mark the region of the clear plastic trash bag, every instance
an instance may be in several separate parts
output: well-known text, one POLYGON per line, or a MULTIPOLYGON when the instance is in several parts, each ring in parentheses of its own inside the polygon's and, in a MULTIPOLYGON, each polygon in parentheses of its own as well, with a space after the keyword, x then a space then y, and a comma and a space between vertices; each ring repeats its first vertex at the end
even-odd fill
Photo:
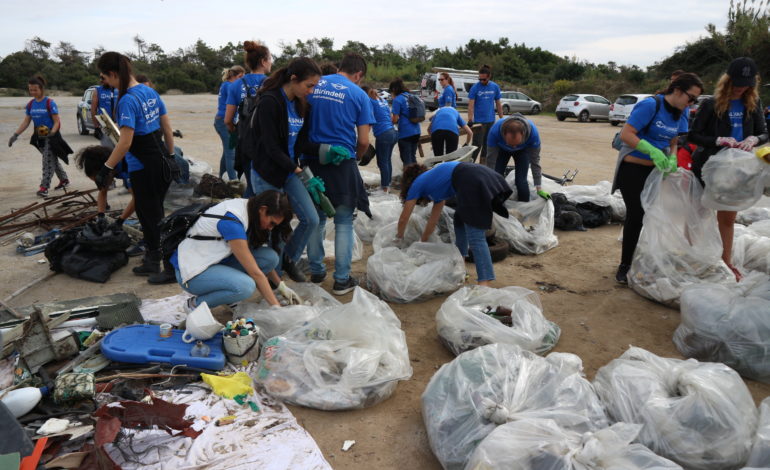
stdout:
POLYGON ((759 421, 751 452, 748 460, 745 466, 755 468, 766 468, 770 467, 770 397, 763 400, 759 407, 759 421))
POLYGON ((538 198, 525 203, 507 201, 506 206, 509 211, 509 217, 505 218, 497 214, 493 214, 493 226, 496 230, 496 235, 499 239, 508 241, 511 251, 521 254, 528 255, 541 254, 557 246, 559 240, 553 232, 554 226, 554 207, 552 202, 544 200, 538 196, 538 198))
POLYGON ((727 211, 740 211, 750 208, 762 197, 769 166, 761 162, 753 152, 747 152, 737 148, 724 148, 710 158, 704 165, 702 169, 702 176, 705 186, 702 198, 702 204, 708 208, 727 211))

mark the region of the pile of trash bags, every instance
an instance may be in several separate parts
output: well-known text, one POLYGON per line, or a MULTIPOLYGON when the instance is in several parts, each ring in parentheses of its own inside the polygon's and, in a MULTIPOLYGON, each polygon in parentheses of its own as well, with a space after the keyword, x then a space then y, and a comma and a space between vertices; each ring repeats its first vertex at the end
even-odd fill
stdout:
POLYGON ((770 166, 762 163, 753 152, 747 152, 737 148, 724 148, 710 158, 704 165, 702 171, 702 177, 705 184, 702 201, 704 206, 712 209, 728 211, 739 211, 747 209, 754 205, 762 196, 766 186, 770 186, 770 166))
POLYGON ((770 207, 755 207, 757 206, 738 212, 736 220, 738 224, 746 225, 750 225, 756 222, 767 220, 770 220, 770 207))
POLYGON ((558 238, 553 234, 554 224, 554 204, 537 196, 528 202, 506 201, 505 205, 509 212, 509 217, 505 218, 497 214, 493 214, 493 227, 496 231, 496 237, 509 243, 510 251, 525 255, 534 255, 541 254, 557 246, 558 238))
POLYGON ((703 207, 700 202, 702 191, 701 185, 690 171, 681 169, 665 177, 655 169, 647 179, 641 198, 642 205, 645 211, 644 224, 628 276, 629 285, 640 295, 669 306, 677 306, 683 289, 690 285, 705 282, 720 284, 734 282, 734 275, 721 259, 722 245, 714 211, 703 207))
POLYGON ((404 303, 419 301, 459 289, 465 281, 465 262, 457 247, 451 244, 431 242, 416 242, 403 249, 393 246, 379 248, 367 259, 367 280, 383 299, 393 302, 404 303))
POLYGON ((552 353, 544 358, 513 345, 496 343, 480 347, 459 355, 451 362, 442 366, 431 379, 422 396, 422 413, 432 450, 445 470, 463 470, 477 446, 498 427, 506 423, 532 419, 552 419, 563 429, 580 433, 595 431, 607 427, 608 423, 601 404, 591 385, 581 374, 582 364, 577 356, 564 353, 552 353))
POLYGON ((598 370, 593 385, 613 422, 634 423, 644 425, 636 440, 662 456, 674 461, 687 468, 705 470, 718 470, 739 468, 748 458, 757 424, 757 410, 747 387, 736 372, 723 364, 666 358, 659 357, 641 348, 631 347, 621 356, 598 370))
POLYGON ((399 380, 407 380, 412 373, 405 336, 398 319, 388 305, 361 288, 356 288, 351 303, 325 309, 319 316, 265 342, 257 366, 254 370, 255 379, 273 397, 294 404, 324 410, 342 410, 368 407, 387 399, 395 390, 399 380))
POLYGON ((759 407, 759 421, 754 441, 750 455, 746 465, 746 469, 751 468, 767 468, 770 463, 770 397, 763 400, 759 407))
POLYGON ((514 344, 525 350, 540 354, 550 351, 558 341, 561 331, 557 325, 544 317, 539 297, 535 292, 524 288, 511 286, 498 289, 484 286, 474 286, 462 288, 448 297, 437 312, 436 321, 439 336, 443 344, 456 355, 487 344, 498 343, 514 344))
POLYGON ((754 223, 747 227, 736 224, 734 231, 734 236, 732 252, 733 258, 732 257, 733 264, 747 271, 757 271, 770 274, 770 220, 763 220, 754 223))
POLYGON ((600 470, 608 469, 629 470, 681 470, 681 466, 655 454, 643 445, 633 442, 643 426, 633 424, 617 423, 610 427, 594 432, 579 433, 564 429, 555 421, 548 419, 526 419, 501 425, 494 430, 479 444, 465 469, 470 470, 600 470))
POLYGON ((686 357, 700 360, 724 363, 745 377, 770 383, 770 275, 753 272, 746 275, 737 285, 729 286, 705 283, 687 287, 681 297, 681 323, 674 334, 673 340, 678 350, 686 357))

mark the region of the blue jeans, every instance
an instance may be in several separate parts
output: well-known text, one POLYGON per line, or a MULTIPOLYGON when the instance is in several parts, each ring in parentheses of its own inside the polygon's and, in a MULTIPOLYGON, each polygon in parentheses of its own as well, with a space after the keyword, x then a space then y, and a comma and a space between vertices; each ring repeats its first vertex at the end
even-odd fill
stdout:
POLYGON ((392 171, 392 164, 391 160, 392 156, 392 151, 398 139, 398 135, 395 129, 392 128, 378 135, 375 140, 375 145, 377 162, 381 175, 381 188, 387 188, 391 185, 392 171))
POLYGON ((319 226, 319 217, 315 206, 309 194, 301 180, 295 175, 288 177, 282 188, 276 187, 261 178, 257 172, 251 169, 251 180, 253 188, 256 194, 269 190, 275 190, 286 193, 294 213, 299 221, 299 225, 294 229, 290 238, 284 249, 284 253, 287 258, 295 263, 299 260, 307 245, 309 236, 319 226))
MULTIPOLYGON (((247 299, 252 295, 256 288, 256 283, 245 271, 243 267, 237 260, 233 254, 217 264, 212 265, 186 283, 182 283, 182 278, 179 269, 175 269, 176 280, 182 287, 186 291, 197 296, 196 302, 199 306, 204 300, 210 308, 233 303, 247 299)), ((278 254, 270 248, 264 246, 251 251, 260 269, 266 274, 275 269, 278 263, 278 254)))
POLYGON ((255 191, 254 191, 252 183, 252 179, 250 176, 252 173, 252 164, 250 159, 245 164, 244 173, 246 177, 247 186, 245 191, 242 197, 245 198, 249 198, 256 195, 255 191))
MULTIPOLYGON (((353 218, 354 208, 346 206, 337 206, 334 218, 335 230, 335 271, 333 276, 336 281, 345 282, 350 276, 353 245, 353 218)), ((326 270, 323 260, 325 255, 323 242, 327 217, 321 210, 317 210, 319 221, 318 227, 310 233, 307 244, 307 248, 311 274, 324 274, 326 270)))
POLYGON ((530 192, 527 177, 529 172, 530 162, 530 154, 536 152, 540 152, 540 147, 528 147, 514 152, 510 152, 500 149, 495 164, 495 171, 500 174, 504 174, 507 165, 510 158, 513 157, 515 168, 515 184, 517 192, 517 200, 521 202, 528 202, 530 199, 530 192))
POLYGON ((468 255, 468 247, 472 251, 476 269, 478 282, 495 280, 495 277, 491 257, 488 245, 486 241, 485 230, 462 223, 455 219, 454 228, 456 240, 455 243, 461 253, 464 257, 468 255))
POLYGON ((398 145, 400 156, 404 166, 412 163, 416 163, 416 154, 417 150, 418 142, 420 136, 421 135, 417 134, 412 136, 402 138, 398 140, 398 145))
POLYGON ((235 150, 229 148, 229 131, 225 123, 223 118, 216 117, 214 123, 214 127, 218 134, 222 142, 223 150, 220 161, 219 174, 220 179, 226 171, 229 180, 233 180, 237 178, 237 174, 234 168, 235 150))

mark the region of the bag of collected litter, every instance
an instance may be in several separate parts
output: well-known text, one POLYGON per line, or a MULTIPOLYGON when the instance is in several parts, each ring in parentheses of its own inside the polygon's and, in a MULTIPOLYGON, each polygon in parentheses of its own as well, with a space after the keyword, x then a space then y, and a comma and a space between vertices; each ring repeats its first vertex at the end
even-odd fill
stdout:
POLYGON ((419 301, 459 289, 465 279, 465 261, 456 246, 444 243, 415 242, 403 250, 393 246, 378 249, 367 259, 367 279, 383 299, 393 302, 404 303, 419 301))
POLYGON ((514 345, 497 343, 480 347, 459 355, 451 362, 443 365, 432 377, 422 396, 422 413, 432 451, 446 470, 463 470, 477 445, 497 427, 508 422, 534 418, 551 419, 563 428, 580 433, 602 429, 609 425, 601 405, 591 385, 581 374, 582 364, 577 356, 564 353, 552 353, 545 359, 514 345))
POLYGON ((628 276, 629 284, 638 294, 669 306, 677 306, 682 290, 689 285, 705 282, 716 283, 734 282, 734 275, 721 259, 722 245, 714 211, 703 207, 700 203, 702 190, 701 185, 690 171, 680 170, 665 177, 659 171, 653 171, 647 179, 641 198, 645 213, 643 221, 644 225, 628 276))
POLYGON ((770 463, 770 397, 763 400, 759 407, 759 420, 752 448, 746 467, 767 468, 770 463))
POLYGON ((103 283, 107 282, 114 271, 127 264, 128 258, 124 250, 129 246, 130 240, 127 234, 122 230, 113 230, 109 228, 106 220, 97 220, 63 232, 55 239, 46 246, 45 255, 50 264, 50 269, 57 272, 64 272, 73 277, 94 282, 103 283))
POLYGON ((756 222, 764 220, 770 220, 770 207, 751 207, 751 208, 738 212, 736 220, 736 223, 746 225, 750 225, 756 222))
POLYGON ((370 195, 369 199, 370 205, 369 207, 373 217, 356 217, 354 224, 354 229, 356 233, 362 241, 371 243, 380 228, 397 220, 402 210, 402 205, 397 196, 385 193, 387 195, 376 199, 370 195))
POLYGON ((702 176, 705 186, 702 198, 702 204, 708 208, 727 211, 738 211, 750 208, 758 201, 763 194, 767 172, 770 167, 760 162, 753 152, 747 152, 737 148, 724 148, 709 159, 702 168, 702 176))
POLYGON ((515 344, 526 350, 542 355, 554 347, 560 336, 560 328, 554 323, 544 317, 540 300, 536 293, 525 288, 511 286, 498 289, 484 286, 475 286, 462 288, 448 297, 437 312, 436 321, 439 336, 443 344, 456 355, 487 344, 498 343, 515 344))
MULTIPOLYGON (((403 242, 405 246, 407 246, 420 241, 428 218, 423 216, 421 211, 415 210, 408 222, 404 233, 403 242)), ((373 249, 375 253, 379 250, 386 247, 394 247, 398 222, 394 221, 380 228, 376 233, 372 242, 373 249)), ((435 229, 427 242, 434 243, 441 243, 441 240, 435 229)))
POLYGON ((271 338, 264 344, 254 377, 273 397, 290 403, 325 410, 337 410, 369 407, 384 400, 394 392, 398 381, 408 379, 412 373, 405 336, 398 319, 389 306, 361 288, 356 288, 350 303, 324 310, 321 315, 279 336, 271 338))
POLYGON ((558 245, 558 238, 553 234, 554 224, 554 207, 552 202, 538 198, 528 202, 507 201, 505 205, 508 209, 510 216, 506 219, 497 214, 493 214, 493 228, 495 228, 497 237, 509 243, 511 252, 527 255, 534 255, 544 253, 558 245))
POLYGON ((657 454, 672 460, 689 469, 718 470, 738 468, 748 457, 757 422, 757 410, 747 387, 736 372, 723 364, 666 358, 662 358, 640 348, 631 347, 621 356, 598 370, 594 382, 594 386, 613 421, 640 424, 644 425, 637 439, 657 454))
POLYGON ((193 185, 197 185, 201 182, 203 175, 208 174, 214 174, 213 168, 209 164, 202 160, 198 160, 188 157, 183 157, 188 161, 189 165, 189 178, 188 183, 193 185))
POLYGON ((751 272, 744 277, 741 282, 729 287, 722 285, 704 283, 691 286, 685 289, 681 298, 681 323, 674 334, 673 340, 679 351, 686 357, 703 361, 720 362, 729 366, 745 377, 770 383, 770 275, 756 272, 751 272))
POLYGON ((770 274, 770 236, 761 234, 754 230, 755 224, 749 227, 735 224, 732 252, 733 256, 733 264, 747 271, 758 271, 764 273, 770 274))
POLYGON ((616 423, 610 427, 593 432, 579 433, 563 429, 554 421, 549 419, 527 419, 504 424, 496 428, 479 444, 466 467, 467 470, 603 470, 607 469, 628 470, 681 470, 681 466, 655 454, 643 445, 632 443, 642 427, 638 424, 616 423))

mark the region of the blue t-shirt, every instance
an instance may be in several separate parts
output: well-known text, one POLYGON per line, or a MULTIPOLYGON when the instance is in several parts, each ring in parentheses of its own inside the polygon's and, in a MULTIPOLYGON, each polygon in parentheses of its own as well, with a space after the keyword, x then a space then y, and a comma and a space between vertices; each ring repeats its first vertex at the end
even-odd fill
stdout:
POLYGON ((439 107, 449 106, 456 107, 456 94, 454 88, 450 85, 446 85, 443 89, 439 97, 438 102, 439 107))
POLYGON ((47 97, 43 97, 42 101, 32 100, 30 105, 28 104, 25 113, 30 116, 35 127, 43 125, 47 126, 49 130, 53 129, 54 123, 52 117, 53 114, 59 114, 57 105, 53 100, 47 97), (47 101, 50 100, 50 115, 49 113, 47 101))
POLYGON ((469 92, 469 99, 475 100, 474 105, 474 122, 482 123, 495 122, 495 101, 501 99, 501 92, 499 87, 494 81, 490 81, 485 86, 478 82, 473 85, 469 92))
MULTIPOLYGON (((342 146, 348 149, 352 159, 356 158, 357 126, 375 124, 370 97, 354 83, 339 73, 322 77, 311 95, 306 98, 311 106, 312 120, 309 132, 309 138, 310 142, 342 146)), ((317 157, 302 155, 304 159, 317 157)))
POLYGON ((120 179, 124 181, 124 185, 127 189, 131 189, 132 186, 128 169, 128 163, 125 158, 117 165, 115 169, 115 178, 120 179))
POLYGON ((526 119, 530 127, 530 133, 529 137, 526 141, 515 147, 512 147, 507 144, 502 133, 502 127, 504 122, 512 118, 501 119, 495 122, 490 129, 487 139, 487 148, 497 147, 508 152, 513 152, 532 147, 540 147, 541 143, 538 130, 534 123, 530 120, 526 119))
MULTIPOLYGON (((134 135, 147 135, 160 129, 160 116, 167 114, 165 105, 155 90, 143 84, 139 84, 128 89, 126 94, 118 100, 116 116, 117 120, 116 125, 120 128, 125 126, 134 129, 134 135)), ((128 167, 128 172, 134 172, 144 168, 140 161, 128 151, 125 157, 128 167)))
POLYGON ((398 137, 401 139, 412 136, 421 134, 420 124, 411 122, 409 119, 409 109, 407 96, 410 92, 404 92, 392 100, 392 114, 398 116, 398 137))
MULTIPOLYGON (((230 217, 236 220, 220 220, 217 224, 217 229, 225 241, 229 241, 239 239, 248 240, 245 228, 236 215, 229 211, 225 213, 225 217, 230 217)), ((178 270, 179 269, 178 258, 178 248, 177 248, 170 259, 170 263, 178 270)), ((230 256, 221 261, 220 263, 224 262, 235 256, 230 254, 230 256)))
POLYGON ((386 131, 393 128, 393 123, 392 125, 390 107, 386 101, 381 99, 370 99, 374 116, 376 122, 373 126, 373 135, 376 137, 386 131))
POLYGON ((731 99, 728 114, 731 125, 731 136, 739 142, 744 140, 743 129, 743 119, 745 111, 745 107, 741 99, 733 100, 731 99))
POLYGON ((288 129, 289 133, 288 140, 288 154, 293 160, 295 156, 294 147, 296 143, 298 135, 303 125, 304 118, 299 115, 296 109, 295 101, 290 101, 282 88, 281 87, 281 92, 286 104, 288 116, 288 129))
POLYGON ((431 132, 434 132, 438 130, 447 130, 459 135, 459 131, 458 128, 466 125, 466 123, 455 108, 451 107, 444 107, 438 109, 432 117, 431 120, 431 132))
POLYGON ((454 196, 456 192, 452 184, 452 173, 456 167, 460 162, 454 161, 442 163, 427 171, 418 176, 414 181, 407 194, 406 200, 412 200, 422 198, 427 198, 434 202, 441 202, 454 196))
POLYGON ((104 86, 98 86, 96 89, 96 93, 98 97, 97 110, 97 114, 101 114, 102 108, 110 118, 114 120, 114 105, 117 98, 117 91, 110 87, 104 86))
MULTIPOLYGON (((656 97, 660 102, 658 113, 654 115, 657 103, 653 97, 646 98, 635 105, 626 123, 637 129, 637 137, 646 140, 655 147, 662 150, 669 146, 672 139, 683 133, 688 133, 688 117, 683 112, 678 121, 674 118, 663 103, 664 95, 660 94, 656 97)), ((643 159, 650 160, 650 156, 635 149, 630 155, 643 159)))
POLYGON ((228 85, 226 105, 231 105, 238 106, 246 96, 247 91, 244 82, 245 81, 249 88, 249 92, 250 96, 254 96, 266 78, 266 75, 250 73, 245 75, 240 79, 235 81, 228 85))
POLYGON ((221 83, 218 94, 217 109, 216 113, 215 118, 224 118, 225 113, 226 109, 226 102, 228 94, 229 86, 231 82, 225 81, 221 83))

